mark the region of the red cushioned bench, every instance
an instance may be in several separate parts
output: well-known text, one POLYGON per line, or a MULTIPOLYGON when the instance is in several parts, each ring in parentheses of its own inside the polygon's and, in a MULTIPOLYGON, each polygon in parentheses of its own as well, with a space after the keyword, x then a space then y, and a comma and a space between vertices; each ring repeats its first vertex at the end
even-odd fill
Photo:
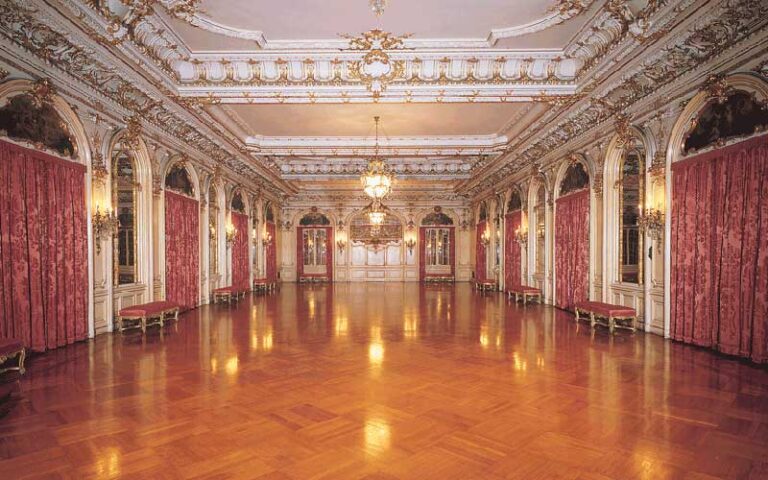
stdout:
POLYGON ((150 303, 135 305, 121 309, 118 313, 117 322, 118 330, 122 333, 124 329, 133 327, 125 327, 125 321, 136 321, 137 323, 133 328, 141 328, 144 333, 148 324, 148 320, 153 320, 162 327, 166 319, 172 319, 178 322, 179 306, 173 302, 163 301, 150 302, 150 303))
POLYGON ((495 291, 497 285, 495 280, 485 279, 487 280, 475 280, 475 289, 482 291, 495 291))
POLYGON ((260 278, 258 279, 254 279, 253 284, 253 290, 257 292, 270 292, 276 290, 276 281, 269 281, 265 278, 260 278))
POLYGON ((540 303, 542 302, 542 297, 540 289, 533 287, 523 285, 519 286, 512 287, 507 290, 507 293, 510 298, 514 295, 516 303, 521 297, 525 306, 529 299, 536 298, 537 302, 540 303))
POLYGON ((21 375, 25 373, 24 363, 26 352, 21 340, 13 338, 7 338, 3 339, 0 339, 0 373, 2 373, 13 370, 19 371, 21 375), (17 358, 16 366, 6 367, 1 367, 5 362, 13 358, 17 358))
POLYGON ((605 319, 610 332, 613 333, 616 328, 624 328, 632 331, 636 331, 637 323, 637 311, 633 308, 620 305, 589 301, 575 303, 575 311, 576 321, 579 321, 581 313, 589 313, 590 323, 593 328, 598 322, 598 318, 605 319), (617 322, 618 321, 629 321, 628 326, 617 322))
POLYGON ((240 298, 245 296, 245 290, 236 288, 231 286, 218 288, 213 290, 213 303, 220 303, 225 301, 228 303, 238 300, 240 298))

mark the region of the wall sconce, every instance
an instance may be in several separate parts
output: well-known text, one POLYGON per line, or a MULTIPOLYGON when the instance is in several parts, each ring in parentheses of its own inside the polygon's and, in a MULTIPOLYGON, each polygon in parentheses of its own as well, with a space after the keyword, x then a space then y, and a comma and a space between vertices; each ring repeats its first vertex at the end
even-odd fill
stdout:
POLYGON ((481 237, 481 241, 483 245, 488 246, 490 244, 491 236, 490 231, 487 227, 482 234, 481 237))
POLYGON ((528 241, 528 232, 526 228, 525 231, 522 227, 518 227, 514 233, 516 241, 523 246, 526 246, 528 241))
POLYGON ((237 230, 232 223, 228 223, 226 227, 226 240, 227 246, 231 246, 234 241, 237 231, 237 230))
POLYGON ((336 245, 340 254, 342 254, 346 246, 346 242, 345 240, 340 238, 336 241, 336 245))
POLYGON ((650 208, 645 211, 641 212, 638 223, 641 230, 646 233, 655 240, 659 240, 663 235, 665 224, 665 215, 660 209, 654 208, 650 208))
POLYGON ((262 238, 262 243, 264 247, 268 247, 272 242, 272 235, 268 232, 266 232, 263 239, 262 238))
POLYGON ((97 254, 101 253, 101 242, 118 233, 119 221, 111 207, 107 207, 104 212, 100 212, 100 208, 97 204, 95 213, 93 214, 92 221, 94 236, 97 240, 95 244, 97 254))
POLYGON ((413 251, 416 245, 416 243, 415 239, 411 238, 409 238, 405 243, 406 248, 408 249, 408 253, 413 256, 413 251))

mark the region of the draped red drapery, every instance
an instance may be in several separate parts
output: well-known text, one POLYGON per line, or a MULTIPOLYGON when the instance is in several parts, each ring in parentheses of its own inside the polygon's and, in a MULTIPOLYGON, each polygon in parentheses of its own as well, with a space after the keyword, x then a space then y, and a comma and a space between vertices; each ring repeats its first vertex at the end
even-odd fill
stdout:
POLYGON ((426 276, 426 232, 428 228, 448 228, 449 232, 449 242, 450 246, 449 253, 450 272, 449 276, 455 279, 455 265, 456 261, 455 254, 456 250, 455 235, 455 228, 442 226, 436 227, 421 226, 419 230, 418 248, 419 254, 419 270, 420 280, 423 281, 426 276))
POLYGON ((277 281, 276 254, 276 228, 274 222, 266 222, 266 230, 272 240, 266 248, 265 250, 266 264, 266 276, 268 281, 277 281))
POLYGON ((35 351, 42 351, 66 345, 86 338, 88 334, 88 262, 87 213, 85 201, 85 167, 41 152, 21 147, 8 142, 0 141, 0 283, 0 337, 12 337, 21 339, 26 347, 35 351))
POLYGON ((165 195, 165 264, 166 286, 166 300, 179 304, 182 311, 197 307, 199 302, 199 205, 197 201, 191 198, 166 190, 165 195))
POLYGON ((515 211, 505 216, 505 288, 508 290, 513 287, 517 287, 521 285, 521 247, 516 238, 516 231, 520 228, 522 216, 522 211, 515 211))
POLYGON ((487 267, 486 268, 487 256, 486 247, 482 241, 482 236, 486 229, 487 221, 483 220, 477 224, 476 233, 476 273, 475 271, 476 280, 483 281, 486 279, 486 275, 487 267))
POLYGON ((671 236, 671 335, 673 339, 715 349, 724 353, 748 358, 759 363, 768 363, 768 136, 762 136, 678 162, 673 165, 671 236))
POLYGON ((297 227, 297 268, 298 278, 325 277, 331 282, 333 279, 333 249, 335 245, 332 241, 333 237, 333 227, 297 227), (303 260, 304 256, 304 244, 303 237, 305 229, 324 229, 326 234, 326 274, 322 275, 318 274, 308 274, 304 273, 304 264, 303 260))
POLYGON ((231 222, 236 231, 231 247, 232 275, 232 287, 236 289, 245 291, 249 290, 249 238, 248 219, 247 215, 233 211, 231 214, 231 222))
POLYGON ((556 291, 556 306, 563 309, 572 310, 576 302, 589 300, 589 226, 590 204, 589 191, 585 190, 558 198, 556 204, 555 247, 556 291))

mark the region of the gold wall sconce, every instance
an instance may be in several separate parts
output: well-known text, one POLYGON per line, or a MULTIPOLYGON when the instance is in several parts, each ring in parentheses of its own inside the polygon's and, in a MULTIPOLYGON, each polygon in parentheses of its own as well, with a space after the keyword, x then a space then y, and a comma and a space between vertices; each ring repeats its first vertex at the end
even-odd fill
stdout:
POLYGON ((92 217, 93 232, 96 240, 95 247, 98 255, 101 251, 101 242, 117 234, 119 226, 119 220, 111 207, 107 207, 104 212, 101 211, 99 206, 97 204, 96 210, 92 217))
POLYGON ((408 253, 413 256, 413 251, 416 245, 416 243, 415 239, 411 238, 409 238, 405 243, 406 248, 408 249, 408 253))
POLYGON ((237 234, 237 230, 233 224, 229 223, 228 223, 226 227, 226 242, 228 247, 232 247, 231 246, 237 234))

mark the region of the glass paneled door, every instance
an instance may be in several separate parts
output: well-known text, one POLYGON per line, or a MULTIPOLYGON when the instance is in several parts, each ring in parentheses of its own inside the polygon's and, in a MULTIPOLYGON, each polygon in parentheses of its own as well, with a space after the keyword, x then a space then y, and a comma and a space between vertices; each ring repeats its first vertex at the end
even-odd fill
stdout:
POLYGON ((451 275, 451 233, 450 228, 425 228, 425 258, 426 262, 425 269, 427 275, 451 275))
POLYGON ((324 276, 328 274, 328 237, 326 228, 304 228, 302 234, 303 270, 304 274, 309 275, 324 276))

